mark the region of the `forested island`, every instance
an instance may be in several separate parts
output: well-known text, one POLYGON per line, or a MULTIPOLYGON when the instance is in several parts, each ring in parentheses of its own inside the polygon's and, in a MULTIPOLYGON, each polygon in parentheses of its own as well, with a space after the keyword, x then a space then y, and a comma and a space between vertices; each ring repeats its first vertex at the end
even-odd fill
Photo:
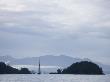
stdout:
POLYGON ((22 68, 19 70, 10 66, 5 64, 4 62, 0 62, 0 74, 31 74, 31 70, 30 72, 27 68, 22 68))
POLYGON ((52 74, 82 74, 95 75, 103 75, 104 74, 102 68, 100 67, 96 64, 92 62, 86 61, 80 61, 82 62, 78 62, 74 63, 70 66, 62 70, 60 69, 57 70, 57 73, 49 73, 52 74))

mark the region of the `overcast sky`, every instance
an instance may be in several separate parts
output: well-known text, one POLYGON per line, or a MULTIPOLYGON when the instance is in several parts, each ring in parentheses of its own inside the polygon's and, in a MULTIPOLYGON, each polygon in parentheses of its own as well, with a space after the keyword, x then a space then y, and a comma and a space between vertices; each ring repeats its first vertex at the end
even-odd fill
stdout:
POLYGON ((63 54, 74 57, 87 58, 89 58, 95 61, 99 61, 106 64, 110 64, 110 0, 0 0, 0 55, 10 55, 14 57, 27 57, 31 56, 52 55, 59 55, 63 54))

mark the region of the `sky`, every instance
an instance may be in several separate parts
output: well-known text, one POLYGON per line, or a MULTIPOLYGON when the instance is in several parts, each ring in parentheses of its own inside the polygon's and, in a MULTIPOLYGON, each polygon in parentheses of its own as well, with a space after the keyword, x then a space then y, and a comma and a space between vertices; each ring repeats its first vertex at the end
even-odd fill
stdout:
POLYGON ((74 57, 83 58, 87 58, 104 63, 104 64, 108 64, 110 65, 110 17, 110 0, 0 0, 0 55, 10 55, 14 57, 31 57, 47 55, 61 55, 61 54, 74 57))

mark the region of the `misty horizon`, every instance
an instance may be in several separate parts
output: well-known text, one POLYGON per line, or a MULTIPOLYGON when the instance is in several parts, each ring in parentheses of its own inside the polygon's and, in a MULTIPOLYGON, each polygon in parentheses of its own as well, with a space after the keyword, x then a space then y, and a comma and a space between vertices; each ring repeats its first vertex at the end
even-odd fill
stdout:
POLYGON ((96 62, 107 65, 110 65, 109 63, 105 63, 95 60, 93 60, 90 58, 83 57, 85 58, 79 57, 74 57, 62 54, 60 55, 47 55, 35 56, 28 56, 22 57, 18 57, 14 56, 16 57, 9 55, 1 55, 0 57, 5 57, 10 58, 11 57, 17 59, 21 59, 30 58, 34 58, 47 57, 67 57, 76 59, 80 60, 79 59, 83 61, 89 61, 96 62))
POLYGON ((24 57, 31 57, 42 56, 47 54, 54 55, 58 55, 62 54, 76 58, 76 57, 81 58, 88 58, 94 61, 102 62, 102 63, 110 65, 110 4, 109 6, 110 2, 109 0, 79 0, 49 0, 1 0, 0 3, 0 56, 3 55, 3 56, 8 55, 19 58, 24 57))

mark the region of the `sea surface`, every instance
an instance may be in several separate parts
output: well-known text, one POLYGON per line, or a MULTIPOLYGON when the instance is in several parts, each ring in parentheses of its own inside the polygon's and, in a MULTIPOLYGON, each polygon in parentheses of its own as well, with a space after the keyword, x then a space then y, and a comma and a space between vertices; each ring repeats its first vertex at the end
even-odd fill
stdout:
POLYGON ((43 74, 39 75, 35 74, 1 74, 0 77, 0 82, 110 82, 110 75, 63 75, 53 74, 55 75, 49 74, 43 74))

